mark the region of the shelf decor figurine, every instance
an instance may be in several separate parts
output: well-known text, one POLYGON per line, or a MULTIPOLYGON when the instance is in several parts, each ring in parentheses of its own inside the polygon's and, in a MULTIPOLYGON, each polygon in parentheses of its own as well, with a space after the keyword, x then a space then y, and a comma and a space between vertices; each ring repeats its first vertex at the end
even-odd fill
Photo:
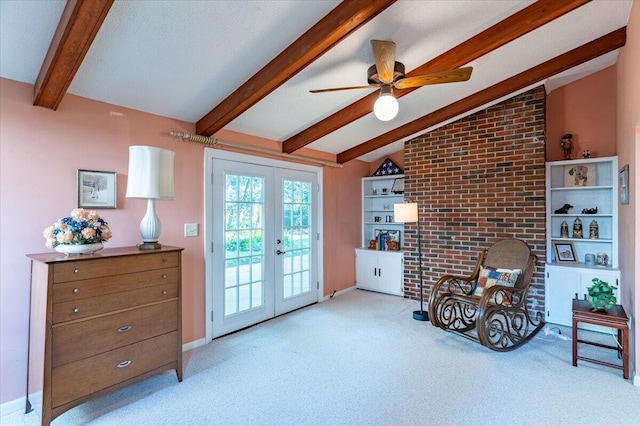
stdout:
POLYGON ((562 137, 561 142, 561 146, 563 150, 564 157, 565 161, 571 159, 572 148, 572 134, 566 134, 562 137))
POLYGON ((583 238, 583 234, 582 221, 578 218, 576 218, 573 225, 573 231, 572 238, 583 238))
POLYGON ((573 208, 573 206, 569 204, 564 204, 564 206, 554 211, 555 214, 567 214, 569 210, 573 208))
POLYGON ((599 227, 597 221, 594 220, 590 223, 589 228, 589 238, 592 239, 599 239, 599 227))
POLYGON ((565 221, 564 220, 561 224, 560 231, 560 237, 563 238, 569 238, 568 223, 565 221))
POLYGON ((586 208, 582 210, 582 214, 597 214, 598 210, 598 209, 597 205, 596 207, 589 209, 590 208, 586 208))

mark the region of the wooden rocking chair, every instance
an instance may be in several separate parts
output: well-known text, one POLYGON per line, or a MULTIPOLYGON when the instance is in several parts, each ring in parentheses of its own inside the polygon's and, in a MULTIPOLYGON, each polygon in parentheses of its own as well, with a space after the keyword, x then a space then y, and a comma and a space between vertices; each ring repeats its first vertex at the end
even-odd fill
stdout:
POLYGON ((535 269, 537 258, 526 243, 517 239, 505 239, 480 252, 473 273, 468 277, 445 275, 438 280, 431 292, 428 305, 429 315, 432 325, 473 340, 495 351, 510 351, 524 344, 539 332, 544 325, 543 313, 538 312, 535 320, 532 319, 527 306, 527 300, 529 285, 535 269))

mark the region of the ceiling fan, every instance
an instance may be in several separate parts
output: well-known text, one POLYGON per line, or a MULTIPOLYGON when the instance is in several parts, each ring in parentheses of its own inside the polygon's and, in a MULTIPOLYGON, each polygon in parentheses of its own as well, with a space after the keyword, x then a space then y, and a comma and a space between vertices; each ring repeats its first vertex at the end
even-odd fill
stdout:
POLYGON ((396 44, 390 41, 370 40, 375 60, 375 64, 369 67, 367 74, 369 86, 356 86, 311 90, 310 93, 319 93, 348 90, 361 89, 380 88, 380 96, 374 106, 374 113, 379 120, 388 121, 394 118, 398 111, 398 103, 393 94, 393 89, 402 89, 413 88, 428 85, 465 81, 469 80, 472 72, 472 67, 467 67, 443 71, 405 78, 405 68, 403 64, 395 61, 396 44))

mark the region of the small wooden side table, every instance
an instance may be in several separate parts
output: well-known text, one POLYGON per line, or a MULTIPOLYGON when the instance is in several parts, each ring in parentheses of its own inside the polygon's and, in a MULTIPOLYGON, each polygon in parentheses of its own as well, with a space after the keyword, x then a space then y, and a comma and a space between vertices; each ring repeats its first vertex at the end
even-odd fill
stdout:
POLYGON ((593 312, 589 301, 577 299, 573 299, 572 343, 573 347, 573 366, 577 366, 577 359, 623 370, 623 378, 629 379, 629 337, 628 318, 622 306, 620 305, 615 305, 611 308, 604 311, 593 312), (600 326, 615 328, 618 330, 617 340, 620 346, 612 346, 578 339, 578 328, 577 326, 579 322, 587 323, 600 326), (622 366, 615 364, 578 355, 578 343, 582 343, 618 351, 618 356, 622 358, 622 366))

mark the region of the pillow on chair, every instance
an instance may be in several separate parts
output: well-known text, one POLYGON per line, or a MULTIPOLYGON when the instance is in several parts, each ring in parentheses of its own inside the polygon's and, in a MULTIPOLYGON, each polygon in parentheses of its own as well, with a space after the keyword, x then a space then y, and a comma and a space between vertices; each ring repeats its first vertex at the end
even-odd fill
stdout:
POLYGON ((486 267, 482 266, 480 272, 473 294, 475 296, 481 297, 486 289, 496 285, 511 287, 514 287, 518 277, 521 273, 521 269, 510 269, 486 267))

